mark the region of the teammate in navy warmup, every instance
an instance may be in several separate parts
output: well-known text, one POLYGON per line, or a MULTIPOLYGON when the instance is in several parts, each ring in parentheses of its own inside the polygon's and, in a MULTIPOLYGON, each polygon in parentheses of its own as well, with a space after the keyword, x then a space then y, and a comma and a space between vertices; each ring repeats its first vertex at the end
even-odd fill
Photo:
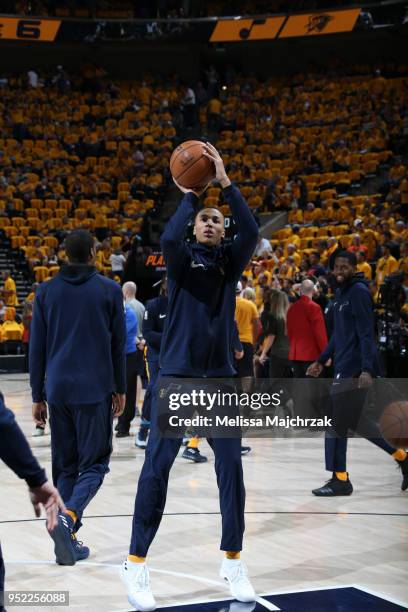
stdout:
MULTIPOLYGON (((41 516, 41 506, 45 508, 48 529, 51 533, 58 525, 58 511, 66 512, 66 508, 58 492, 47 480, 45 471, 39 464, 34 456, 24 435, 16 421, 13 412, 6 408, 3 396, 0 392, 0 459, 20 478, 27 482, 30 499, 37 517, 41 516)), ((4 592, 5 569, 0 545, 0 612, 5 612, 3 597, 4 592)))
POLYGON ((53 480, 67 506, 67 512, 59 515, 59 525, 50 534, 55 544, 56 563, 70 565, 89 556, 89 549, 77 540, 75 534, 80 527, 83 512, 100 487, 106 474, 112 449, 112 418, 123 413, 126 386, 125 367, 125 325, 122 293, 118 284, 100 275, 92 264, 95 253, 92 236, 86 230, 76 230, 66 237, 66 248, 69 264, 62 267, 58 275, 49 281, 42 283, 37 292, 34 305, 30 344, 30 379, 33 403, 33 417, 36 424, 44 425, 47 418, 47 403, 50 415, 51 447, 53 480))
POLYGON ((330 359, 334 359, 334 379, 331 394, 331 416, 333 420, 333 428, 326 432, 325 445, 326 469, 332 473, 332 478, 323 486, 312 491, 315 496, 330 496, 349 495, 354 491, 346 467, 347 442, 348 429, 359 432, 361 428, 361 434, 393 457, 401 468, 403 476, 402 490, 408 489, 408 458, 405 450, 392 448, 382 437, 377 425, 366 418, 363 410, 368 391, 373 383, 373 377, 380 377, 380 367, 374 332, 374 314, 372 298, 363 273, 356 273, 357 260, 354 254, 349 252, 341 252, 336 255, 334 266, 334 274, 339 286, 333 301, 334 330, 328 345, 318 359, 310 365, 306 374, 317 378, 323 370, 323 365, 330 359))
MULTIPOLYGON (((235 373, 232 356, 236 285, 256 246, 258 234, 258 227, 251 212, 239 191, 228 179, 222 159, 215 148, 207 142, 202 153, 215 163, 216 178, 221 185, 224 197, 230 207, 238 232, 231 245, 223 245, 224 229, 224 218, 219 210, 211 208, 198 209, 198 193, 182 189, 185 195, 179 207, 168 223, 162 237, 162 248, 167 267, 168 285, 168 308, 160 355, 160 376, 170 377, 201 378, 233 377, 235 373), (193 218, 196 242, 189 243, 184 239, 187 227, 193 218)), ((144 463, 138 484, 129 554, 121 569, 121 576, 127 590, 129 602, 139 611, 155 610, 156 605, 149 584, 149 576, 145 558, 162 519, 166 500, 169 473, 182 441, 161 437, 157 428, 157 383, 152 402, 152 425, 144 463)), ((244 602, 254 601, 256 596, 240 558, 244 528, 245 490, 243 480, 240 437, 224 439, 211 438, 207 439, 214 452, 222 518, 221 548, 226 554, 219 574, 228 581, 234 598, 244 602)))

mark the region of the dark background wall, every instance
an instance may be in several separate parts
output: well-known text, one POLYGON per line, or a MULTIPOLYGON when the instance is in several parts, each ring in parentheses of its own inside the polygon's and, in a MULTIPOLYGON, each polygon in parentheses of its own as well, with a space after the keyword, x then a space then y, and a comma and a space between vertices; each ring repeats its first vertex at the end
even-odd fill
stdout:
POLYGON ((176 73, 188 80, 197 81, 202 69, 209 64, 213 64, 220 70, 229 65, 246 73, 254 73, 262 76, 286 74, 309 70, 315 66, 326 66, 334 57, 349 64, 384 63, 391 61, 403 63, 408 56, 408 26, 397 29, 380 30, 338 35, 281 40, 274 42, 238 43, 216 46, 202 43, 165 45, 158 43, 96 43, 92 44, 44 43, 15 43, 0 41, 0 73, 15 71, 25 71, 31 68, 47 69, 59 64, 74 71, 80 64, 89 61, 95 62, 106 68, 113 77, 135 78, 147 71, 162 74, 176 73))

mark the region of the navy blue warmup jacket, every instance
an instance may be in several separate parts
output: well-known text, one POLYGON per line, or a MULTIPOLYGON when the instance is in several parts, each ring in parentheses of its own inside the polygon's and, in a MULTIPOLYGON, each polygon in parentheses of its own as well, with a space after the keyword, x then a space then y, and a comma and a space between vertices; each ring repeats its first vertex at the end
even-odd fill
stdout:
POLYGON ((0 459, 5 462, 7 466, 15 472, 17 476, 25 480, 30 488, 37 487, 45 483, 47 479, 44 468, 43 470, 34 456, 24 435, 15 420, 13 412, 5 407, 3 395, 0 392, 0 459))
POLYGON ((142 328, 143 332, 143 336, 146 341, 147 349, 147 360, 151 362, 158 362, 160 353, 161 342, 167 314, 168 304, 167 296, 162 295, 147 301, 145 305, 145 311, 142 328))
POLYGON ((69 264, 63 267, 55 278, 40 285, 34 303, 30 340, 30 379, 33 401, 38 402, 46 399, 50 403, 81 404, 102 402, 111 392, 126 393, 125 354, 126 331, 122 291, 115 282, 100 275, 93 266, 69 264))
POLYGON ((167 224, 161 239, 163 252, 167 268, 169 304, 160 355, 161 375, 178 375, 192 377, 229 377, 235 374, 231 353, 235 308, 236 284, 254 251, 258 235, 258 227, 251 212, 237 187, 232 185, 223 190, 225 200, 230 206, 237 229, 236 239, 229 245, 211 246, 185 242, 185 232, 196 211, 198 199, 193 193, 186 194, 177 210, 167 224))
POLYGON ((323 364, 331 357, 334 361, 334 367, 335 377, 339 374, 342 378, 355 376, 363 371, 367 371, 373 376, 381 375, 381 370, 375 340, 373 301, 367 284, 362 273, 358 273, 347 283, 337 289, 332 302, 332 314, 334 326, 333 333, 325 350, 320 356, 318 361, 323 364))

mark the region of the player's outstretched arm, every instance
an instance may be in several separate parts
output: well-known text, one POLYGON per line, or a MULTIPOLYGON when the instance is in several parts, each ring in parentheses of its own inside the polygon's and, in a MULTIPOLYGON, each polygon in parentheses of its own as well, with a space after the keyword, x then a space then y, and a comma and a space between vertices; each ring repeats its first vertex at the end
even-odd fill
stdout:
POLYGON ((178 185, 184 194, 182 201, 173 215, 167 223, 161 238, 161 244, 164 257, 169 275, 175 275, 183 269, 187 260, 189 251, 185 243, 185 234, 189 223, 193 217, 199 200, 197 194, 190 190, 186 190, 178 185))
POLYGON ((227 175, 222 158, 216 149, 208 141, 204 147, 204 155, 213 161, 216 171, 216 179, 220 184, 223 189, 224 196, 231 209, 232 215, 238 231, 231 248, 233 263, 237 277, 243 272, 255 249, 259 233, 259 229, 252 213, 242 195, 237 187, 233 185, 227 175))

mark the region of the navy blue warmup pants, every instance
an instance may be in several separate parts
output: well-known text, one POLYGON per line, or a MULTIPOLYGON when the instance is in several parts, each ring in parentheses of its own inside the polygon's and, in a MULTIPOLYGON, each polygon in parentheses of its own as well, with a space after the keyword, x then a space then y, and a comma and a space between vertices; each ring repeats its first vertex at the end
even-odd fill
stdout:
POLYGON ((151 410, 152 394, 154 387, 156 383, 159 372, 159 361, 151 361, 147 360, 147 367, 149 378, 149 382, 145 394, 142 408, 141 421, 141 427, 150 427, 151 415, 151 410))
POLYGON ((357 388, 357 379, 335 379, 332 386, 330 408, 328 415, 332 420, 332 426, 325 433, 325 458, 326 470, 333 472, 347 472, 347 435, 349 430, 358 433, 369 441, 381 448, 390 455, 396 450, 383 439, 376 423, 365 415, 364 407, 369 389, 357 388))
POLYGON ((5 579, 5 570, 4 561, 2 556, 2 552, 1 545, 0 546, 0 612, 5 612, 5 608, 3 606, 4 589, 5 579))
MULTIPOLYGON (((151 429, 143 466, 139 479, 134 511, 130 549, 129 554, 145 557, 159 527, 164 511, 167 493, 169 474, 182 442, 182 438, 172 439, 160 437, 157 426, 157 384, 153 391, 151 429)), ((245 496, 241 455, 241 437, 235 438, 207 438, 215 456, 215 469, 219 491, 220 507, 222 518, 222 536, 220 549, 227 551, 241 551, 245 525, 244 520, 245 496)))
POLYGON ((110 394, 103 402, 92 404, 80 404, 76 405, 54 404, 49 404, 51 439, 52 469, 53 481, 68 509, 74 512, 79 517, 74 529, 78 530, 81 525, 81 518, 85 509, 97 492, 102 484, 105 474, 109 472, 109 461, 112 450, 112 398, 110 394))

